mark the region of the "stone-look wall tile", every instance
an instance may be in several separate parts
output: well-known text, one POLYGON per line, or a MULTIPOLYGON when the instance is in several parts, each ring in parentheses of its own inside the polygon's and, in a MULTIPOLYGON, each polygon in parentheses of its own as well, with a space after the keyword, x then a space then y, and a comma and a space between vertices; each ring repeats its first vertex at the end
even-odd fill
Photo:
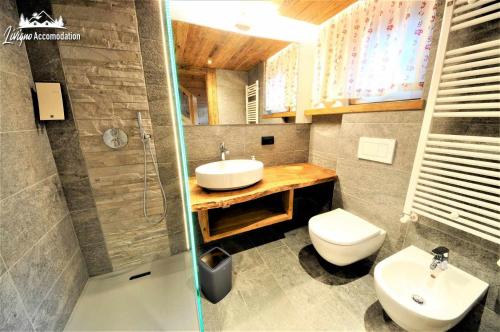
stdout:
POLYGON ((96 243, 100 243, 104 242, 102 231, 96 209, 89 209, 87 210, 72 211, 71 216, 77 237, 81 246, 90 245, 96 243))
MULTIPOLYGON (((101 151, 117 151, 106 147, 102 141, 102 136, 107 129, 115 127, 123 129, 127 134, 131 140, 140 137, 140 132, 135 119, 125 119, 115 118, 113 119, 103 119, 81 120, 77 120, 78 128, 81 139, 86 136, 97 136, 101 137, 101 151)), ((147 116, 143 120, 143 125, 146 131, 151 129, 151 123, 147 116)), ((82 148, 84 152, 91 152, 85 148, 87 148, 84 140, 82 143, 82 148)))
POLYGON ((342 158, 358 162, 357 153, 360 137, 391 138, 396 140, 396 149, 394 159, 392 164, 383 164, 371 161, 361 160, 365 165, 380 165, 385 166, 389 169, 400 170, 410 172, 411 170, 420 132, 421 124, 414 124, 400 123, 394 124, 372 123, 343 123, 340 134, 339 154, 342 158))
POLYGON ((77 249, 68 263, 63 272, 55 283, 48 295, 42 303, 33 319, 33 326, 38 331, 63 331, 66 323, 82 291, 87 279, 87 274, 85 262, 79 249, 77 249))
POLYGON ((176 140, 175 133, 171 125, 171 112, 169 105, 168 89, 164 55, 164 49, 162 31, 163 24, 157 2, 149 0, 136 0, 135 2, 138 19, 139 38, 141 47, 141 52, 149 106, 149 111, 153 128, 153 135, 159 167, 159 174, 166 196, 166 223, 168 239, 170 255, 186 250, 183 210, 180 189, 180 178, 177 165, 175 144, 176 140))
POLYGON ((156 100, 154 101, 149 101, 149 107, 151 119, 154 126, 171 126, 172 122, 171 114, 170 113, 168 104, 168 100, 156 100))
POLYGON ((48 293, 54 283, 59 277, 75 252, 78 251, 78 243, 75 235, 70 216, 69 215, 53 228, 10 269, 10 273, 15 284, 26 307, 28 315, 33 318, 38 308, 48 293))
MULTIPOLYGON (((92 181, 92 186, 97 205, 103 204, 107 206, 111 205, 115 202, 122 202, 130 199, 128 195, 142 194, 144 187, 144 164, 135 164, 133 165, 123 165, 115 167, 105 167, 89 169, 92 181)), ((153 163, 147 163, 148 170, 147 174, 148 186, 155 192, 159 189, 154 171, 153 163)), ((137 202, 142 204, 142 200, 137 202)))
POLYGON ((8 272, 0 277, 0 331, 35 331, 27 315, 21 300, 8 272))
MULTIPOLYGON (((30 90, 32 87, 30 80, 7 73, 1 73, 0 78, 0 132, 27 130, 32 130, 36 129, 35 115, 34 114, 32 98, 30 90)), ((9 47, 6 44, 3 48, 9 47)))
POLYGON ((358 113, 346 114, 342 115, 342 123, 380 123, 384 124, 391 123, 414 123, 419 124, 423 121, 424 112, 421 110, 417 110, 413 111, 391 112, 378 112, 358 113))
MULTIPOLYGON (((16 4, 16 0, 5 0, 0 3, 0 15, 4 16, 7 19, 16 19, 18 15, 16 4)), ((4 20, 3 18, 2 21, 4 20)))
POLYGON ((340 129, 342 121, 342 116, 332 116, 327 119, 316 119, 316 117, 310 127, 309 162, 321 166, 336 169, 336 162, 338 155, 338 149, 340 129))
POLYGON ((78 43, 73 41, 71 45, 59 45, 60 56, 63 63, 63 67, 65 71, 73 69, 77 71, 76 74, 81 66, 88 67, 96 71, 105 72, 108 70, 108 77, 109 75, 109 70, 117 70, 121 69, 126 70, 140 70, 141 66, 141 56, 139 52, 135 51, 128 51, 108 49, 101 49, 82 47, 78 43))
POLYGON ((182 197, 179 193, 180 183, 180 179, 178 176, 178 172, 177 165, 175 161, 171 162, 163 163, 158 164, 159 171, 161 180, 163 184, 163 186, 166 190, 166 194, 167 200, 172 200, 171 204, 172 204, 182 197))
MULTIPOLYGON (((29 63, 24 42, 20 47, 17 42, 13 44, 5 44, 0 47, 0 71, 2 74, 7 73, 31 80, 31 75, 29 63)), ((4 16, 3 11, 0 14, 0 31, 4 32, 8 26, 17 27, 19 20, 19 16, 9 17, 4 16)))
POLYGON ((38 181, 56 173, 56 169, 49 142, 45 132, 29 131, 13 132, 1 133, 0 149, 2 157, 2 167, 0 171, 0 186, 2 190, 0 199, 7 197, 38 181))
MULTIPOLYGON (((140 40, 141 45, 141 49, 143 49, 142 56, 144 70, 146 82, 148 85, 148 93, 150 88, 149 84, 150 85, 157 85, 166 87, 167 83, 166 78, 166 74, 165 62, 163 56, 163 44, 161 40, 158 40, 142 38, 140 40)), ((169 91, 166 88, 165 91, 169 91)))
MULTIPOLYGON (((75 33, 81 33, 84 37, 78 43, 79 46, 83 46, 95 48, 108 48, 116 50, 138 50, 138 37, 136 29, 136 17, 133 8, 126 8, 119 10, 115 7, 110 10, 106 8, 99 8, 95 6, 85 6, 81 2, 77 5, 69 3, 64 3, 64 5, 54 4, 52 5, 53 12, 56 16, 63 15, 65 20, 65 26, 75 33)), ((73 42, 59 41, 63 45, 71 45, 73 42)))
POLYGON ((220 160, 219 144, 223 142, 226 144, 226 148, 230 151, 229 158, 234 158, 233 156, 237 155, 239 156, 244 154, 245 142, 244 137, 242 134, 243 126, 187 126, 184 128, 185 142, 188 152, 188 160, 192 161, 197 160, 203 160, 212 159, 212 161, 220 160))
MULTIPOLYGON (((138 23, 138 30, 140 38, 141 46, 142 47, 143 40, 155 40, 161 43, 163 38, 162 33, 161 23, 159 13, 159 2, 155 0, 135 0, 135 5, 138 23)), ((164 62, 163 58, 162 56, 161 61, 164 62)), ((144 65, 146 71, 146 65, 144 65)))
POLYGON ((248 83, 248 73, 245 71, 241 71, 217 69, 216 72, 217 106, 219 111, 219 123, 226 125, 229 124, 242 124, 246 122, 246 106, 245 101, 246 87, 248 83))
MULTIPOLYGON (((156 216, 151 216, 150 226, 146 226, 130 231, 122 231, 118 234, 109 233, 105 230, 107 245, 114 271, 119 270, 135 265, 153 261, 170 256, 169 245, 169 241, 163 220, 160 224, 155 225, 154 223, 157 219, 156 216)), ((136 222, 143 221, 144 217, 140 219, 129 219, 130 222, 136 222)))
POLYGON ((8 267, 10 267, 17 261, 54 225, 61 221, 64 217, 68 215, 68 210, 65 203, 65 199, 58 176, 54 174, 39 183, 1 201, 0 208, 0 251, 8 267))
POLYGON ((63 185, 63 189, 66 197, 69 210, 72 211, 90 209, 95 207, 95 203, 89 181, 89 177, 83 177, 68 175, 61 175, 60 177, 63 185))
POLYGON ((184 129, 186 144, 188 152, 189 173, 193 176, 195 167, 205 163, 220 160, 219 144, 223 141, 230 152, 227 158, 232 159, 242 158, 247 159, 253 156, 260 160, 267 166, 294 163, 307 162, 309 154, 309 136, 310 126, 306 124, 286 124, 282 125, 230 125, 208 126, 186 126, 184 129), (261 136, 275 136, 275 145, 261 146, 261 136))
MULTIPOLYGON (((0 50, 0 123, 0 158, 1 162, 0 185, 0 325, 0 331, 34 331, 31 319, 42 299, 53 300, 49 291, 62 272, 73 252, 79 249, 68 212, 61 184, 56 172, 56 167, 45 128, 50 128, 52 124, 41 126, 36 123, 31 92, 33 80, 25 43, 20 47, 16 45, 1 45, 0 50)), ((0 30, 4 31, 8 25, 17 26, 19 16, 15 0, 5 0, 0 3, 0 30)), ((84 267, 78 275, 83 284, 88 276, 84 267)), ((68 313, 72 310, 74 303, 68 303, 65 309, 68 313)), ((68 316, 60 316, 61 329, 68 316)), ((37 63, 32 63, 33 67, 44 67, 37 63)), ((17 1, 23 5, 29 2, 17 1)), ((66 294, 61 294, 62 300, 66 294)))
MULTIPOLYGON (((151 220, 157 220, 162 211, 162 200, 151 158, 147 156, 148 168, 147 179, 149 187, 148 196, 148 210, 150 218, 143 217, 143 147, 136 120, 136 113, 141 111, 145 130, 157 139, 151 141, 153 153, 166 162, 170 161, 163 153, 170 154, 168 133, 161 132, 157 138, 152 130, 149 102, 168 101, 166 85, 158 73, 164 72, 163 61, 159 61, 164 50, 158 42, 141 42, 148 50, 141 55, 134 0, 124 4, 110 1, 86 3, 75 1, 53 1, 53 9, 56 16, 63 15, 68 27, 76 31, 84 30, 85 40, 70 43, 60 42, 59 49, 78 128, 78 137, 87 169, 97 215, 104 237, 100 239, 99 232, 88 231, 85 226, 97 231, 97 218, 86 214, 93 210, 91 205, 80 207, 82 211, 74 212, 77 233, 81 239, 83 253, 88 263, 91 274, 109 270, 109 261, 98 255, 107 250, 114 270, 131 265, 150 261, 158 257, 169 256, 167 231, 164 222, 155 226, 151 220), (110 149, 103 144, 102 135, 105 130, 113 127, 121 128, 128 134, 129 142, 124 148, 117 150, 110 149), (145 77, 153 84, 147 87, 145 77)), ((80 196, 78 181, 85 180, 75 177, 73 191, 80 196)))
POLYGON ((305 124, 292 125, 294 124, 278 126, 272 125, 260 125, 244 126, 245 134, 245 153, 249 154, 258 153, 290 152, 293 151, 304 151, 309 149, 309 142, 310 130, 309 125, 305 124), (275 141, 273 145, 261 145, 261 136, 274 136, 275 141))
POLYGON ((184 230, 183 232, 177 233, 170 235, 169 236, 169 246, 170 254, 173 255, 186 251, 187 249, 186 234, 185 236, 184 230))
POLYGON ((113 269, 106 245, 103 241, 100 243, 93 243, 87 246, 81 246, 82 253, 85 259, 89 276, 95 276, 114 271, 113 269))
POLYGON ((48 130, 49 139, 59 175, 64 175, 82 177, 87 177, 88 175, 84 158, 81 150, 77 131, 73 129, 52 128, 48 130))
POLYGON ((155 146, 157 150, 157 157, 159 163, 166 163, 175 162, 176 148, 176 143, 174 139, 173 139, 175 134, 172 126, 154 126, 155 140, 155 146))
POLYGON ((92 8, 104 9, 105 10, 125 11, 129 11, 134 9, 134 0, 103 0, 93 1, 71 0, 50 0, 52 5, 83 5, 92 6, 92 8))
POLYGON ((0 253, 0 278, 7 270, 7 268, 1 255, 0 253))
POLYGON ((391 203, 398 206, 406 199, 404 194, 407 190, 410 177, 409 173, 388 169, 384 167, 378 167, 378 165, 368 165, 358 162, 354 162, 344 159, 337 160, 337 175, 340 177, 338 182, 343 193, 362 198, 370 197, 370 201, 376 204, 382 204, 391 203), (386 180, 391 179, 391 181, 386 180))

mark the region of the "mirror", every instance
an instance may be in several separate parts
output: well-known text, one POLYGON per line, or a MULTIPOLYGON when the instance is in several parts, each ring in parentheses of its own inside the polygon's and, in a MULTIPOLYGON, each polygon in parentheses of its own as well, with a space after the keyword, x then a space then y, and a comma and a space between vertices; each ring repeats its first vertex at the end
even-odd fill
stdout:
POLYGON ((216 125, 275 123, 287 122, 281 118, 268 118, 264 117, 266 105, 265 74, 265 64, 266 60, 289 46, 291 42, 256 37, 247 35, 174 20, 173 29, 175 41, 177 70, 180 89, 181 103, 184 125, 216 125))

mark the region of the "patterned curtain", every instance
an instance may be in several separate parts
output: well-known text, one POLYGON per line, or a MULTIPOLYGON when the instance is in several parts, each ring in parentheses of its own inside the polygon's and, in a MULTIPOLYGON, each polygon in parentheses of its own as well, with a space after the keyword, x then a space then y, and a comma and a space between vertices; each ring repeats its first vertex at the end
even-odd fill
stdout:
POLYGON ((271 57, 266 62, 265 67, 266 113, 272 113, 294 111, 296 110, 297 89, 298 81, 298 53, 299 51, 298 44, 291 44, 287 47, 271 57))
POLYGON ((377 99, 388 100, 417 98, 421 97, 436 15, 436 1, 399 1, 365 0, 357 2, 322 25, 317 44, 313 93, 313 107, 323 107, 340 99, 353 98, 377 99))

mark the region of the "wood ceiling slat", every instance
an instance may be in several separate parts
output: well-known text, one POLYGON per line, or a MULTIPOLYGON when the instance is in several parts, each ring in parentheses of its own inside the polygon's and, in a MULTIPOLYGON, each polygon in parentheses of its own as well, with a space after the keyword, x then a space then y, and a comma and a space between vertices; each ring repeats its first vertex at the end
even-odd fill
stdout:
POLYGON ((173 26, 176 49, 176 57, 177 65, 181 67, 189 67, 212 68, 236 70, 248 70, 290 44, 289 42, 254 37, 246 35, 214 29, 183 22, 173 21, 173 26), (208 66, 207 61, 210 56, 212 59, 212 64, 208 66))
POLYGON ((286 0, 281 2, 278 2, 280 6, 279 9, 281 15, 315 24, 321 24, 341 11, 356 1, 357 0, 338 0, 334 1, 316 0, 286 0))

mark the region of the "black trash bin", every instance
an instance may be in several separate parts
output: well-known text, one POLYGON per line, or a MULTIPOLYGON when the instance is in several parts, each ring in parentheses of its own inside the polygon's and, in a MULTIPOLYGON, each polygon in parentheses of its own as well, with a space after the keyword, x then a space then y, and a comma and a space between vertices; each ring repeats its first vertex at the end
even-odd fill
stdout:
POLYGON ((232 287, 232 257, 224 250, 218 247, 214 247, 199 257, 198 265, 199 265, 200 280, 201 288, 206 298, 213 303, 216 303, 222 299, 228 294, 232 287))

